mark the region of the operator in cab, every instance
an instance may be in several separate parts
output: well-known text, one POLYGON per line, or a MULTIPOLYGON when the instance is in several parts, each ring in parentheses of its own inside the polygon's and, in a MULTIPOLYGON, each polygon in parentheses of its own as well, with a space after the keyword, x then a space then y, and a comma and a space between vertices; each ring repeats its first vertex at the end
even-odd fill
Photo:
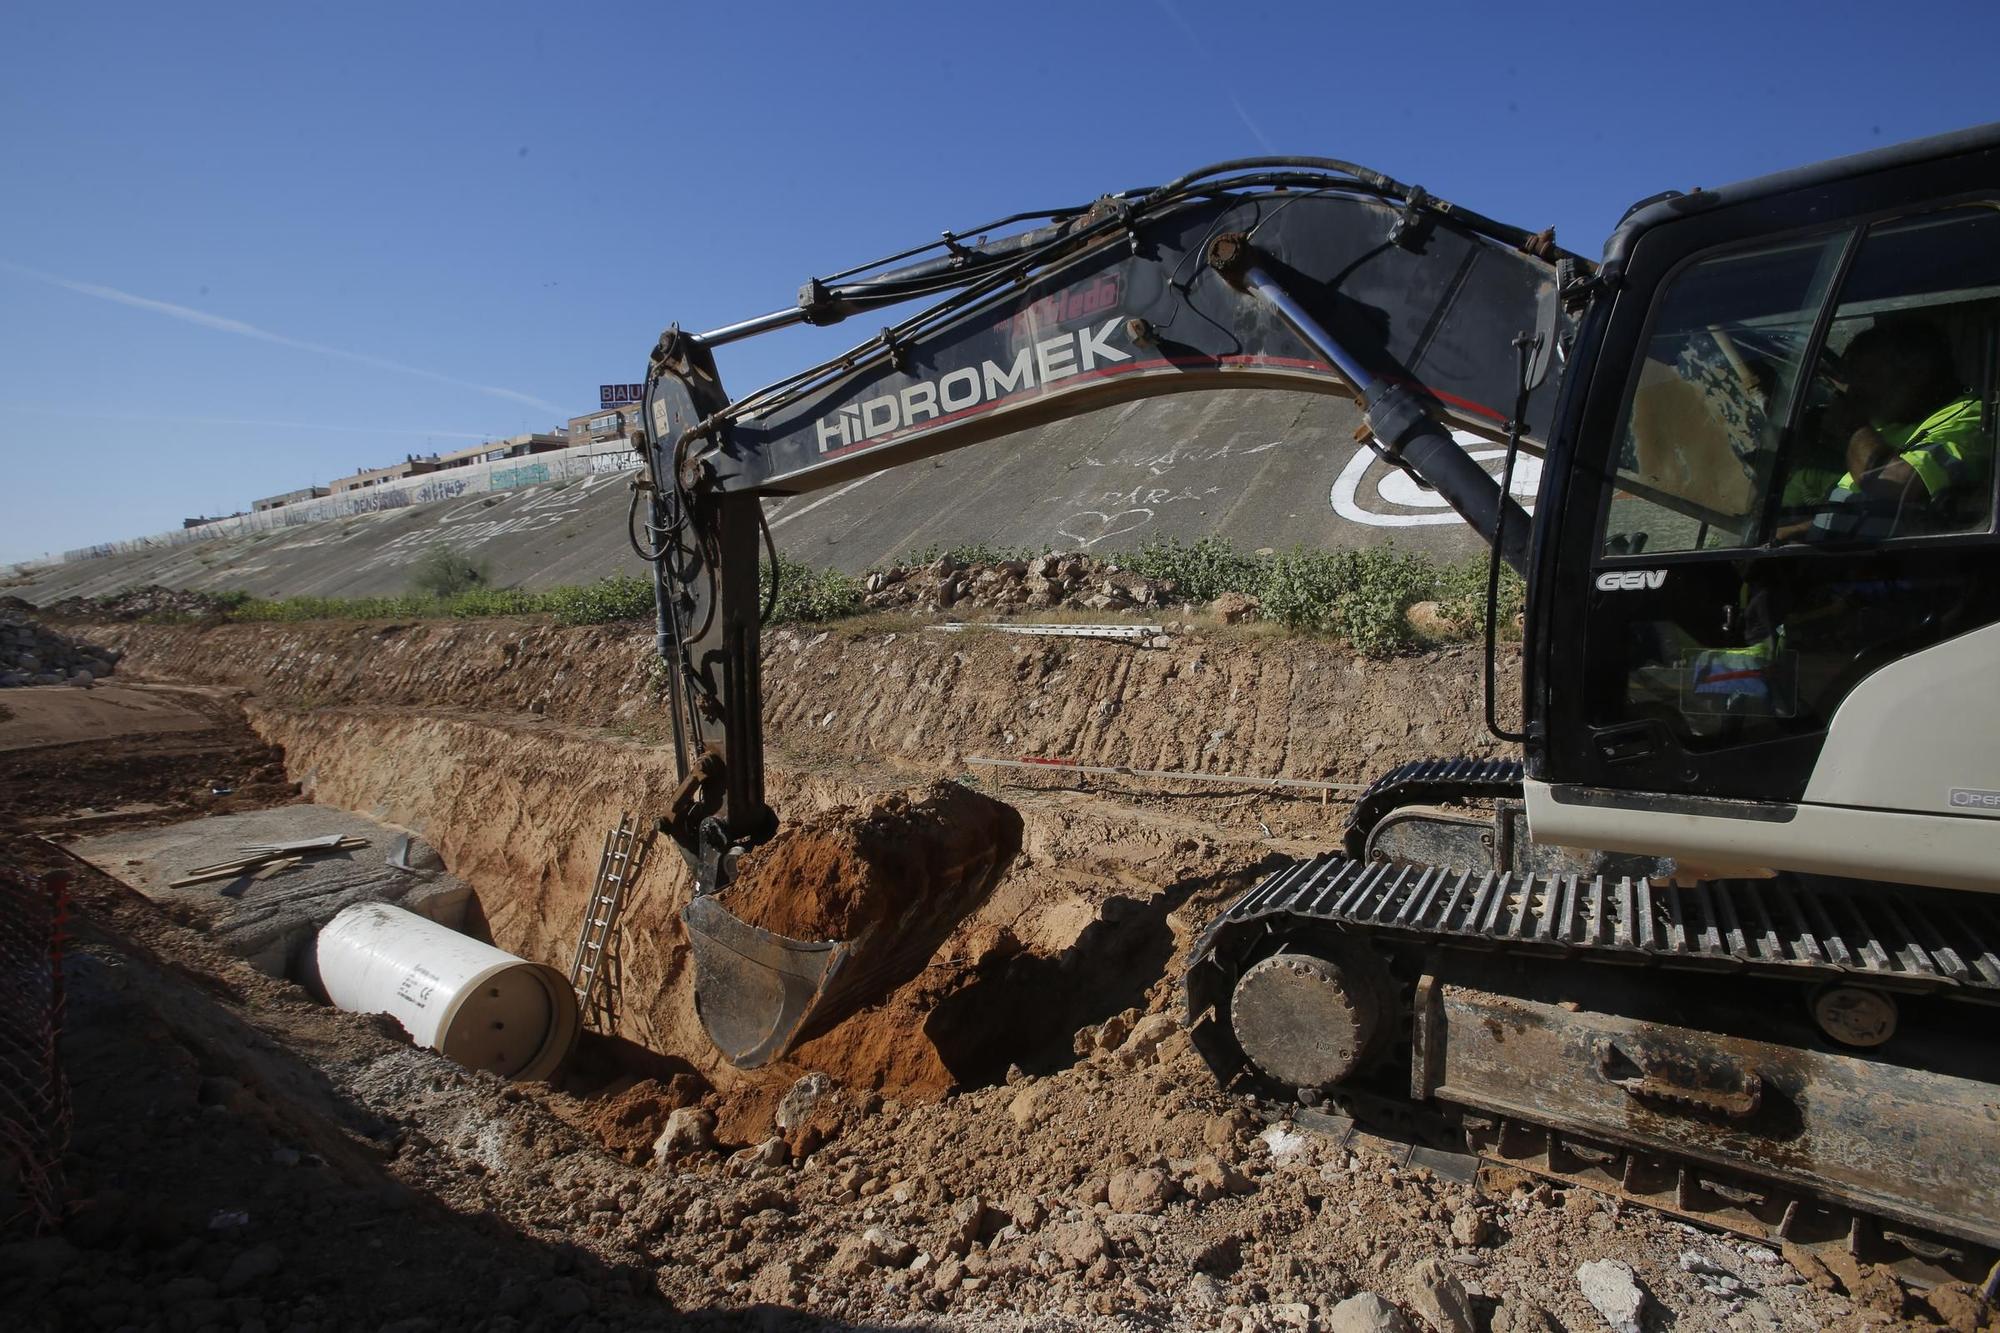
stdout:
POLYGON ((1841 361, 1848 385, 1827 409, 1822 434, 1827 457, 1820 470, 1808 464, 1794 473, 1789 488, 1821 485, 1837 461, 1846 467, 1809 520, 1781 529, 1780 537, 1849 541, 1952 531, 1984 519, 1993 461, 1979 400, 1968 392, 1956 371, 1950 345, 1937 325, 1914 320, 1877 324, 1854 337, 1841 361))

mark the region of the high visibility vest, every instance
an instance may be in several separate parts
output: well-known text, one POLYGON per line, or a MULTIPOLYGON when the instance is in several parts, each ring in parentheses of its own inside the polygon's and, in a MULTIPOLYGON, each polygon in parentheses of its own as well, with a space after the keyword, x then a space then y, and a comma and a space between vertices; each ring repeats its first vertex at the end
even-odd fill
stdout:
MULTIPOLYGON (((1992 460, 1982 425, 1982 406, 1976 398, 1967 397, 1953 401, 1915 424, 1892 423, 1875 427, 1876 432, 1923 483, 1932 502, 1961 494, 1988 476, 1992 460)), ((1861 488, 1851 472, 1843 475, 1827 497, 1827 507, 1814 518, 1814 531, 1820 535, 1848 540, 1892 536, 1901 503, 1898 499, 1871 495, 1861 488)))

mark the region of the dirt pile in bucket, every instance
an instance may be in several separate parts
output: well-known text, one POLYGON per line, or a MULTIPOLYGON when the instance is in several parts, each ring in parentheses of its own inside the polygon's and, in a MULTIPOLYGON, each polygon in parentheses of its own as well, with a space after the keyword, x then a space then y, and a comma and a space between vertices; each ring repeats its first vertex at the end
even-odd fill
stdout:
POLYGON ((696 1000, 705 1029, 734 1064, 756 1068, 895 995, 917 977, 955 929, 986 902, 1022 844, 1022 820, 1014 809, 952 782, 937 782, 913 793, 893 792, 810 817, 744 858, 738 880, 713 899, 691 905, 685 920, 696 963, 696 1000), (741 931, 745 924, 769 933, 752 939, 741 931))
POLYGON ((736 880, 720 900, 739 919, 774 933, 802 940, 852 940, 873 929, 906 930, 958 908, 946 920, 946 928, 983 902, 1021 846, 1022 821, 1014 809, 954 782, 936 782, 913 792, 893 792, 856 807, 835 808, 806 818, 745 857, 736 880))

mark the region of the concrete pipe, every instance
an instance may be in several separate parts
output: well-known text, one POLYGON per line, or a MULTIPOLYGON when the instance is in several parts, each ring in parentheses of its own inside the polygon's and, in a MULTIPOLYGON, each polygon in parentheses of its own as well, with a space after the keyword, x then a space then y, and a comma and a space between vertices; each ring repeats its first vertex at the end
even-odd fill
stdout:
POLYGON ((580 1025, 575 993, 561 974, 546 965, 531 963, 403 909, 380 903, 362 903, 345 908, 320 930, 315 946, 318 980, 332 1004, 353 1012, 390 1014, 400 1022, 415 1043, 435 1050, 463 1065, 513 1079, 544 1080, 564 1061, 577 1040, 580 1025))

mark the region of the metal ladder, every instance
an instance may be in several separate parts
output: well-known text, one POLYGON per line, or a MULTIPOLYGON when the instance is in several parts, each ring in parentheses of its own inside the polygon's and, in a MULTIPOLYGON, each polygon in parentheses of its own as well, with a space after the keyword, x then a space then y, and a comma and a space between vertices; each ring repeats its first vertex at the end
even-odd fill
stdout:
POLYGON ((568 979, 576 994, 583 1023, 595 1031, 610 1032, 615 1024, 617 1001, 622 988, 622 967, 618 928, 627 888, 635 881, 643 865, 650 840, 640 839, 638 823, 629 812, 621 812, 619 824, 607 833, 593 887, 584 915, 568 979))

